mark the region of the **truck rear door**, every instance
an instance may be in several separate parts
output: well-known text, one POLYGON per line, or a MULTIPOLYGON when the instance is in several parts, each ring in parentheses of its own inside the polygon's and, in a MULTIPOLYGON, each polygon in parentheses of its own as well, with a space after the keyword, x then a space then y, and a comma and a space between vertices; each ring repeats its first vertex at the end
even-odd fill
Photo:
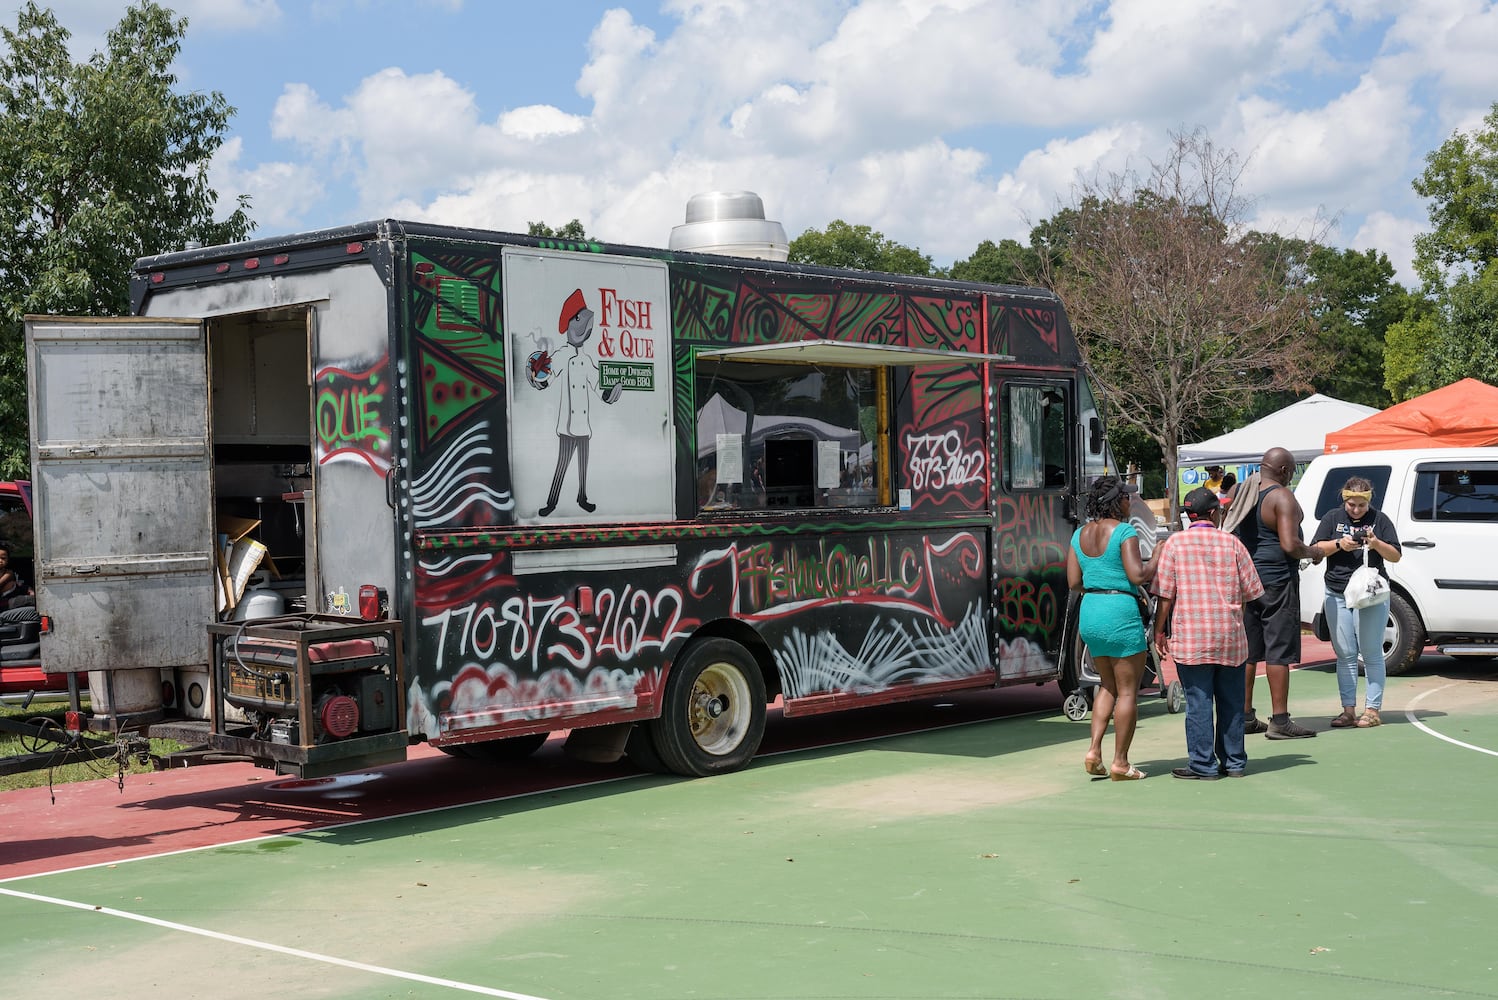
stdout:
POLYGON ((41 659, 48 672, 107 670, 206 664, 209 652, 205 624, 214 620, 214 564, 206 359, 203 325, 195 319, 27 317, 26 336, 32 439, 38 609, 53 620, 51 633, 42 636, 41 659))

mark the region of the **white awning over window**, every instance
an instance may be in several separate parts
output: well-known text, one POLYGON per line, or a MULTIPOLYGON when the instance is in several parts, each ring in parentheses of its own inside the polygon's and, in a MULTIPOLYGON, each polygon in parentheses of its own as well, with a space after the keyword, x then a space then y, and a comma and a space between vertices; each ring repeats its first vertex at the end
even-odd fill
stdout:
POLYGON ((704 350, 697 353, 697 359, 750 362, 823 364, 866 368, 991 363, 1011 363, 1016 359, 1011 355, 1006 355, 917 348, 890 345, 844 342, 825 340, 800 341, 704 350))

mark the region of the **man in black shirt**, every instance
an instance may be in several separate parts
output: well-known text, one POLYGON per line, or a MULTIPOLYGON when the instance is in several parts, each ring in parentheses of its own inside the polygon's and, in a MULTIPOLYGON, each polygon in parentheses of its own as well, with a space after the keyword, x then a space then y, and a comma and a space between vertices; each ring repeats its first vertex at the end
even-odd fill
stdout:
POLYGON ((1249 642, 1249 667, 1245 679, 1246 691, 1244 721, 1245 733, 1264 732, 1269 739, 1313 738, 1317 733, 1292 721, 1288 709, 1289 665, 1299 663, 1301 656, 1299 590, 1299 559, 1308 558, 1318 563, 1322 556, 1303 542, 1301 531, 1302 509, 1288 486, 1295 467, 1293 455, 1283 447, 1266 451, 1261 463, 1257 506, 1241 523, 1238 534, 1249 550, 1266 593, 1245 607, 1245 625, 1249 642), (1267 724, 1259 720, 1253 708, 1253 691, 1258 662, 1264 662, 1271 695, 1272 713, 1267 724))

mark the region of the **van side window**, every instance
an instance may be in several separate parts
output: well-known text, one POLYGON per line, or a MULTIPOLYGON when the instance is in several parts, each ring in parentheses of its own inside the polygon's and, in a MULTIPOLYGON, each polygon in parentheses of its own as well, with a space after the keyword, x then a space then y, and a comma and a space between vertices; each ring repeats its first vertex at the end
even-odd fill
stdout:
POLYGON ((1005 385, 1001 400, 1000 425, 1004 441, 1003 458, 1003 484, 1006 490, 1063 490, 1069 486, 1067 455, 1067 410, 1065 388, 1058 385, 1011 383, 1005 385))
POLYGON ((1319 521, 1326 513, 1342 504, 1341 491, 1348 479, 1355 476, 1365 478, 1373 484, 1374 492, 1371 506, 1382 511, 1392 467, 1383 466, 1348 466, 1329 469, 1317 498, 1314 516, 1319 521))
POLYGON ((1498 464, 1490 466, 1422 466, 1417 470, 1416 485, 1412 499, 1411 516, 1418 521, 1471 522, 1498 522, 1498 464))

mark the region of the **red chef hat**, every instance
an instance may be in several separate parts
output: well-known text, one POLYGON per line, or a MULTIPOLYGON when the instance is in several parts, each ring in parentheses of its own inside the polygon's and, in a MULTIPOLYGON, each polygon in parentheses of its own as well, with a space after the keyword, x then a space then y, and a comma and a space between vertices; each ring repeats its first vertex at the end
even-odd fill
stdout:
POLYGON ((581 290, 577 289, 567 297, 560 313, 558 331, 560 333, 566 333, 570 322, 587 307, 581 290))

